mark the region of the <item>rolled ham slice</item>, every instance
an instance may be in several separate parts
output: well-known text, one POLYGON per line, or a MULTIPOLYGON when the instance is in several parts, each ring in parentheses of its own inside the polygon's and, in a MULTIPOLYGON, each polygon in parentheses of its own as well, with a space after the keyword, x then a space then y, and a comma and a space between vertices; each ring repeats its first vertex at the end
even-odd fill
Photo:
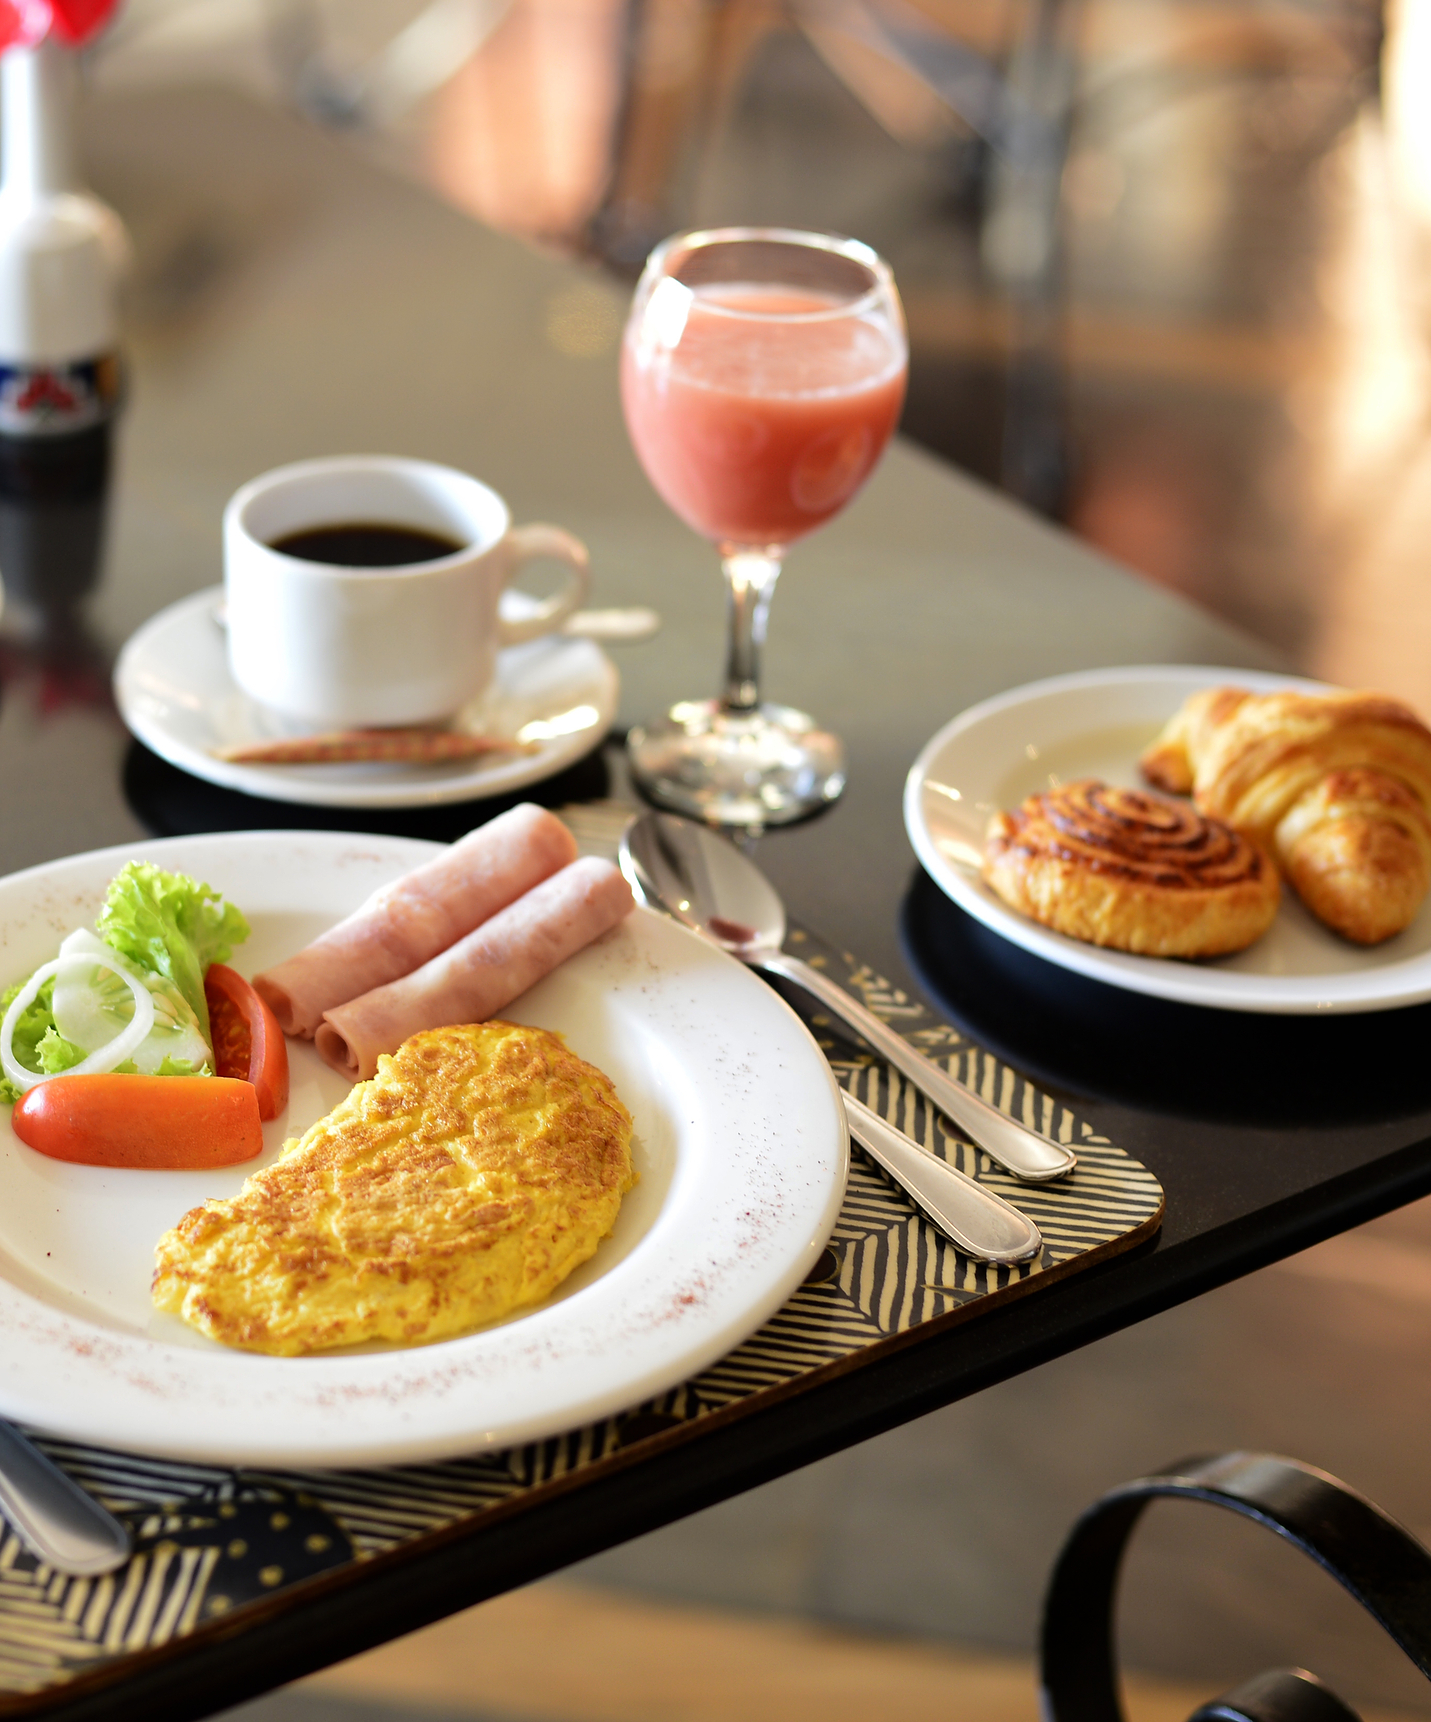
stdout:
POLYGON ((467 835, 441 855, 371 895, 358 910, 294 956, 254 978, 253 987, 269 1005, 286 1033, 311 1038, 328 1009, 359 997, 415 971, 574 860, 577 850, 572 834, 553 814, 532 804, 519 805, 467 835))
POLYGON ((314 1037, 316 1049, 332 1067, 355 1082, 375 1074, 379 1054, 392 1053, 411 1035, 425 1029, 487 1020, 567 959, 624 918, 634 906, 630 890, 620 872, 607 861, 589 857, 574 861, 412 974, 327 1011, 314 1037))

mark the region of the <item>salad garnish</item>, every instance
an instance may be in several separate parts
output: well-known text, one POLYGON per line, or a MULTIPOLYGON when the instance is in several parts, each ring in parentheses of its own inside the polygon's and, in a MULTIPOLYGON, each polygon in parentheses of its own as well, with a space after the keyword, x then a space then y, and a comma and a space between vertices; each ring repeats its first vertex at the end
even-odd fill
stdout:
POLYGON ((53 1076, 124 1073, 171 1076, 210 1076, 213 1069, 213 1051, 203 977, 211 964, 224 962, 251 930, 242 914, 206 884, 143 862, 130 862, 113 878, 94 930, 80 929, 64 938, 58 956, 0 996, 0 1102, 12 1103, 35 1084, 53 1076))

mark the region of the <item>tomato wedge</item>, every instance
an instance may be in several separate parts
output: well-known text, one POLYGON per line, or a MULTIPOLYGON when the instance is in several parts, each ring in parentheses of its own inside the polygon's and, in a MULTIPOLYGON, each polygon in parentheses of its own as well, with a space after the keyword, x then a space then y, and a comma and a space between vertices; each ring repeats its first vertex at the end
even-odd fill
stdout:
POLYGON ((260 1117, 266 1121, 275 1118, 287 1104, 289 1084, 288 1060, 284 1035, 272 1011, 244 978, 228 966, 214 963, 205 972, 205 996, 210 1015, 211 1036, 215 1054, 215 1075, 221 1078, 237 1078, 253 1084, 258 1096, 260 1117))
POLYGON ((184 1077, 131 1074, 100 1074, 52 1077, 28 1089, 12 1109, 12 1128, 22 1143, 54 1159, 97 1166, 154 1169, 204 1169, 232 1164, 255 1157, 264 1146, 257 1091, 248 1081, 211 1077, 184 1077))

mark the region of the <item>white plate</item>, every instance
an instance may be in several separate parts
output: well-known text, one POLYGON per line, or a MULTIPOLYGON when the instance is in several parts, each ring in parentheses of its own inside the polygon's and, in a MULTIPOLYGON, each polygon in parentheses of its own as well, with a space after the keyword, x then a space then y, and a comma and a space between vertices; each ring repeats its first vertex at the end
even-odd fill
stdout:
MULTIPOLYGON (((224 1349, 150 1306, 153 1243, 193 1204, 237 1191, 256 1163, 209 1173, 125 1172, 56 1163, 18 1144, 0 1107, 0 1413, 71 1437, 179 1459, 255 1464, 360 1465, 434 1459, 539 1439, 635 1404, 689 1377, 737 1345, 788 1298, 825 1245, 844 1193, 848 1154, 843 1112, 830 1068, 798 1017, 750 971, 664 918, 643 909, 508 1008, 510 1018, 562 1031, 575 1051, 609 1073, 633 1114, 639 1184, 625 1199, 614 1232, 549 1301, 500 1325, 431 1346, 281 1360, 224 1349)), ((435 848, 416 841, 322 833, 248 833, 157 841, 82 855, 0 880, 0 981, 22 977, 54 952, 62 934, 93 919, 111 875, 132 855, 208 880, 246 913, 254 930, 233 965, 251 974, 295 949, 435 848)), ((291 1042, 292 1090, 287 1114, 265 1129, 267 1158, 348 1092, 307 1043, 291 1042)))
MULTIPOLYGON (((232 790, 286 802, 352 808, 428 806, 508 793, 555 774, 589 753, 611 725, 619 700, 619 675, 609 658, 591 641, 556 636, 500 652, 493 685, 457 721, 464 727, 509 736, 534 720, 552 725, 552 732, 533 753, 498 754, 428 766, 375 762, 274 767, 236 764, 214 758, 213 748, 300 734, 244 695, 231 680, 224 633, 218 619, 223 590, 214 587, 177 602, 150 619, 124 645, 115 668, 114 685, 119 712, 131 732, 154 752, 187 772, 232 790)), ((533 604, 520 593, 503 594, 503 613, 524 614, 533 604)))
POLYGON ((958 855, 970 845, 981 851, 988 817, 1057 782, 1090 775, 1121 785, 1139 785, 1138 755, 1189 694, 1212 685, 1233 684, 1264 692, 1289 687, 1327 692, 1325 684, 1249 670, 1179 666, 1108 669, 1060 677, 1020 687, 965 711, 928 742, 908 776, 904 801, 905 825, 922 864, 954 902, 1005 938, 1062 967, 1129 990, 1194 1004, 1275 1014, 1347 1013, 1405 1006, 1431 999, 1431 901, 1403 934, 1369 950, 1344 941, 1312 917, 1288 889, 1272 929, 1245 952, 1197 963, 1107 951, 1052 931, 1020 915, 997 898, 958 855))

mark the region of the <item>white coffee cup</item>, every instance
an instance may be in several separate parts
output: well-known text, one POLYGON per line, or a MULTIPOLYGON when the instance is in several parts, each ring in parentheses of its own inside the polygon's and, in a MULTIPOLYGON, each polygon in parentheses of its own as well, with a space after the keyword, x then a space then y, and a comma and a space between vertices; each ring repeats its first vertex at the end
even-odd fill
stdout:
POLYGON ((552 633, 582 603, 588 588, 588 553, 578 539, 553 525, 512 526, 506 504, 492 489, 460 471, 428 462, 384 456, 341 456, 284 466, 250 481, 231 498, 224 515, 225 600, 231 673, 240 690, 284 718, 321 729, 433 723, 448 718, 484 690, 494 674, 497 649, 552 633), (359 523, 415 528, 457 541, 462 547, 451 554, 394 567, 352 567, 301 558, 273 548, 274 541, 307 529, 359 523), (498 615, 499 596, 525 563, 540 556, 568 563, 571 575, 562 591, 517 621, 498 615))

